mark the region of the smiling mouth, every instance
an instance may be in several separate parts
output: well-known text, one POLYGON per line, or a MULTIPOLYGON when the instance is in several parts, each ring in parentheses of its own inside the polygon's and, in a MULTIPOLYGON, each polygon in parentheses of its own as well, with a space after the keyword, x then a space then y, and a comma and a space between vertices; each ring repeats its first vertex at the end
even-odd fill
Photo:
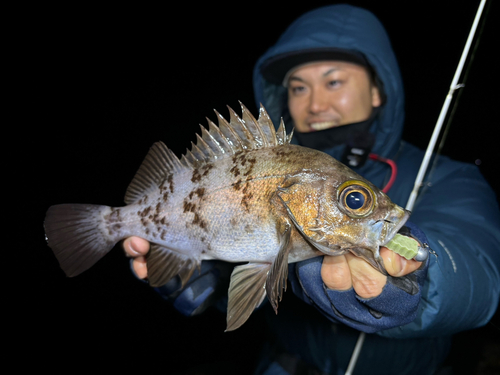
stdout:
POLYGON ((325 121, 323 122, 318 122, 312 123, 309 125, 312 130, 317 131, 318 131, 330 128, 336 126, 336 122, 334 121, 325 121))

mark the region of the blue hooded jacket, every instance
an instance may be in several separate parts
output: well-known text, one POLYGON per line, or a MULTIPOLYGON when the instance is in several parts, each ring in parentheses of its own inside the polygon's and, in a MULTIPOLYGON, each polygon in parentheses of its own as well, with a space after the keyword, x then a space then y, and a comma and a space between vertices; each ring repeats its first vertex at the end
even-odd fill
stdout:
MULTIPOLYGON (((430 246, 436 253, 438 257, 431 257, 427 276, 421 291, 421 299, 415 319, 410 323, 377 332, 380 336, 400 338, 443 336, 484 325, 488 322, 496 310, 500 293, 500 214, 495 194, 481 175, 477 167, 440 156, 435 168, 421 191, 410 219, 426 234, 430 246)), ((253 79, 256 102, 263 104, 275 124, 278 124, 286 106, 286 90, 283 86, 267 81, 261 73, 262 66, 270 59, 290 52, 321 48, 337 48, 361 52, 372 66, 383 85, 386 100, 370 129, 377 139, 371 152, 393 160, 399 165, 397 179, 388 194, 394 202, 404 207, 412 190, 424 153, 415 147, 401 140, 404 120, 404 94, 399 68, 386 31, 376 17, 366 10, 347 5, 335 5, 317 9, 305 14, 289 26, 276 43, 260 58, 255 66, 253 79)), ((364 166, 354 170, 379 187, 384 187, 391 169, 383 163, 369 160, 364 166)), ((309 289, 322 288, 321 278, 317 275, 306 280, 290 279, 294 290, 299 295, 301 288, 309 289)), ((338 159, 345 146, 341 145, 325 151, 338 159)), ((329 305, 324 294, 309 302, 316 305, 329 305)), ((335 313, 322 310, 323 314, 335 321, 335 313)), ((286 124, 290 131, 291 124, 286 124)))
MULTIPOLYGON (((302 362, 325 373, 344 373, 360 330, 378 333, 367 336, 356 369, 359 373, 382 374, 434 374, 449 349, 449 336, 457 332, 485 325, 497 309, 500 292, 500 213, 495 195, 476 167, 440 156, 415 205, 410 220, 418 227, 412 228, 426 239, 438 257, 430 257, 427 274, 417 275, 419 289, 417 294, 408 294, 388 283, 380 296, 363 302, 371 308, 357 313, 356 307, 360 302, 352 292, 340 297, 341 292, 326 290, 320 274, 322 256, 289 266, 289 280, 295 294, 307 304, 288 294, 280 304, 278 317, 269 307, 267 317, 273 338, 265 348, 256 373, 276 374, 295 373, 286 367, 302 362), (353 322, 340 319, 336 311, 344 308, 359 319, 353 322), (330 297, 338 298, 335 305, 331 302, 330 297), (384 316, 379 318, 372 308, 384 316), (331 324, 340 320, 343 324, 331 324)), ((347 5, 333 5, 311 11, 296 20, 258 61, 255 67, 253 80, 256 101, 263 104, 277 126, 286 108, 286 89, 265 79, 261 73, 263 64, 282 54, 312 49, 335 48, 362 53, 375 71, 386 98, 370 128, 376 139, 372 152, 397 162, 398 168, 397 178, 388 194, 394 202, 405 207, 425 152, 401 140, 404 118, 404 94, 399 68, 387 34, 378 19, 368 11, 347 5)), ((174 302, 174 306, 185 315, 196 315, 225 295, 230 272, 225 265, 213 260, 202 263, 201 275, 193 278, 183 290, 175 279, 157 290, 163 297, 174 302)), ((369 160, 357 172, 379 187, 385 186, 391 171, 385 163, 369 160)), ((339 160, 345 146, 341 145, 325 151, 339 160)))

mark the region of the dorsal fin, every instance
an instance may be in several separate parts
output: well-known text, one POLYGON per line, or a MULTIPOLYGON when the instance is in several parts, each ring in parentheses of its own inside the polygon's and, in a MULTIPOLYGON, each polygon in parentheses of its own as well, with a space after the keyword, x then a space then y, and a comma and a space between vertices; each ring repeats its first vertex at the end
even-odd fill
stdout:
POLYGON ((274 126, 268 114, 261 104, 257 120, 246 107, 240 102, 242 113, 241 119, 229 106, 230 118, 229 122, 215 110, 218 121, 218 126, 208 119, 209 128, 201 127, 201 136, 196 134, 196 143, 191 143, 191 148, 179 159, 163 143, 159 142, 153 145, 128 188, 125 198, 127 204, 134 203, 143 197, 149 191, 153 191, 164 181, 166 177, 182 170, 195 168, 204 163, 211 162, 226 155, 230 155, 242 150, 260 149, 290 143, 293 132, 287 136, 284 124, 282 119, 279 129, 275 131, 274 126))
POLYGON ((184 167, 172 151, 162 142, 156 142, 150 149, 147 155, 133 179, 128 188, 125 197, 125 203, 131 204, 141 199, 146 194, 156 188, 166 179, 168 175, 177 172, 184 168, 184 167))
MULTIPOLYGON (((258 149, 280 145, 289 144, 292 137, 292 133, 287 136, 283 120, 276 132, 273 123, 264 107, 260 106, 258 119, 256 119, 244 105, 240 102, 242 113, 240 118, 231 107, 228 107, 230 114, 230 118, 229 122, 220 115, 216 110, 215 112, 218 118, 218 128, 208 119, 209 129, 206 133, 219 143, 219 147, 209 147, 216 157, 227 152, 232 153, 242 150, 258 149), (224 142, 221 142, 221 137, 223 137, 224 142)), ((208 162, 214 156, 203 159, 208 162)), ((205 139, 206 135, 201 138, 205 139)), ((200 145, 196 145, 200 148, 200 145)))
POLYGON ((231 154, 243 150, 257 149, 282 145, 289 144, 293 135, 293 131, 287 136, 283 120, 282 119, 278 130, 275 130, 273 123, 264 107, 260 106, 258 119, 256 119, 244 105, 241 101, 242 115, 240 118, 231 107, 228 107, 230 114, 230 121, 228 122, 220 113, 215 110, 218 121, 218 126, 214 124, 208 117, 207 120, 209 126, 208 130, 204 127, 200 125, 201 129, 201 136, 197 134, 197 142, 191 144, 191 150, 187 150, 181 159, 181 165, 192 168, 201 163, 212 161, 227 154, 231 154))

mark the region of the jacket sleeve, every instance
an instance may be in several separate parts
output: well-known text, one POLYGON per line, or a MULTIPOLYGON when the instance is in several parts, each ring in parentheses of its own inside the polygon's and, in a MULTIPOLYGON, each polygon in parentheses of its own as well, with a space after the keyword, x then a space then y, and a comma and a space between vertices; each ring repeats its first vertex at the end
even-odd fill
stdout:
POLYGON ((437 256, 432 256, 416 319, 412 322, 403 326, 383 331, 378 334, 388 337, 420 337, 452 334, 485 325, 492 317, 497 307, 500 293, 500 213, 497 200, 493 191, 475 166, 456 162, 447 159, 434 173, 430 185, 421 193, 410 219, 426 234, 431 248, 435 251, 437 256))

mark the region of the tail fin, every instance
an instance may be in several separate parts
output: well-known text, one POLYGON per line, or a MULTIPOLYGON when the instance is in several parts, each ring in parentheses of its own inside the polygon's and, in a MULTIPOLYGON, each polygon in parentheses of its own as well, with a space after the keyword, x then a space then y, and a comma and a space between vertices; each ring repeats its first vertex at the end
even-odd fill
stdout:
POLYGON ((62 204, 49 207, 47 212, 44 224, 48 246, 52 249, 61 267, 68 277, 75 276, 88 269, 92 266, 112 249, 116 242, 106 236, 101 229, 102 217, 101 212, 110 208, 105 206, 82 204, 62 204))

